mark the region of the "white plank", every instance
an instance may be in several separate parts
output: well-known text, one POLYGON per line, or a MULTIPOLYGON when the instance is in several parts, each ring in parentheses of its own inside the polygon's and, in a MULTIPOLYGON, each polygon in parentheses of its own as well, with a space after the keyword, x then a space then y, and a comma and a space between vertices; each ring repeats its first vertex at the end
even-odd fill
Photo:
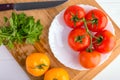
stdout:
POLYGON ((19 65, 9 52, 6 48, 5 46, 0 46, 0 80, 30 80, 27 75, 19 65))

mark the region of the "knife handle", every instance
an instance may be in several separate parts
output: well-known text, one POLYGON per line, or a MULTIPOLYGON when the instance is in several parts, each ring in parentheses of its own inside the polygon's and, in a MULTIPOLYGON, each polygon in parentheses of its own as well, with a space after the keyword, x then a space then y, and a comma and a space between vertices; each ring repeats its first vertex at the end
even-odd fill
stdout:
POLYGON ((0 4, 0 11, 10 10, 14 8, 14 4, 13 3, 9 3, 7 4, 0 4))

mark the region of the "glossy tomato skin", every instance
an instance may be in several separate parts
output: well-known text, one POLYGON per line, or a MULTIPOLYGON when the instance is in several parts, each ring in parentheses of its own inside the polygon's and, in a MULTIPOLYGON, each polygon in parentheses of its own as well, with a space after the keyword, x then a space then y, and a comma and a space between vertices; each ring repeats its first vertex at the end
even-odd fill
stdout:
POLYGON ((68 43, 71 48, 76 51, 80 51, 86 49, 90 44, 90 37, 88 33, 87 33, 85 29, 81 28, 77 28, 73 30, 72 30, 69 35, 68 38, 68 43))
POLYGON ((93 44, 95 49, 100 52, 104 54, 105 54, 111 51, 115 46, 116 42, 115 37, 110 31, 106 30, 104 30, 104 31, 96 33, 95 35, 98 39, 98 40, 94 38, 93 41, 94 43, 93 44), (100 41, 100 39, 101 39, 101 40, 100 41))
POLYGON ((68 72, 64 69, 62 68, 53 68, 49 70, 45 73, 44 80, 70 80, 68 72))
POLYGON ((87 21, 87 25, 90 30, 94 32, 98 32, 104 29, 106 26, 108 22, 107 16, 103 13, 105 12, 101 12, 103 11, 96 9, 94 9, 90 11, 86 14, 86 17, 85 17, 87 21))
POLYGON ((79 55, 79 61, 81 65, 85 68, 90 69, 95 67, 100 63, 101 57, 100 53, 97 51, 93 50, 92 52, 89 52, 85 50, 83 51, 81 51, 79 55))
POLYGON ((83 8, 79 6, 75 5, 73 5, 69 7, 65 10, 64 15, 64 20, 67 25, 71 28, 81 27, 79 26, 83 25, 83 23, 82 18, 85 17, 85 12, 83 8))
POLYGON ((36 77, 41 76, 49 69, 50 65, 50 61, 47 55, 43 53, 34 53, 30 54, 28 57, 27 55, 26 62, 26 68, 27 72, 31 74, 31 75, 36 77))

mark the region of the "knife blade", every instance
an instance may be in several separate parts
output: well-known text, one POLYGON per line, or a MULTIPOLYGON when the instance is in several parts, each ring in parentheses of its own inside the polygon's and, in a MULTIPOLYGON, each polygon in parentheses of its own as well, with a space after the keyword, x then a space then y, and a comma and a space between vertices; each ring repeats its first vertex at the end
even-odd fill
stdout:
POLYGON ((16 11, 23 10, 27 10, 38 9, 47 8, 54 7, 63 3, 67 1, 68 0, 58 0, 60 1, 57 0, 55 1, 51 1, 37 2, 33 2, 19 3, 14 3, 16 4, 12 3, 4 4, 0 4, 0 11, 10 10, 14 9, 12 10, 18 10, 16 11))

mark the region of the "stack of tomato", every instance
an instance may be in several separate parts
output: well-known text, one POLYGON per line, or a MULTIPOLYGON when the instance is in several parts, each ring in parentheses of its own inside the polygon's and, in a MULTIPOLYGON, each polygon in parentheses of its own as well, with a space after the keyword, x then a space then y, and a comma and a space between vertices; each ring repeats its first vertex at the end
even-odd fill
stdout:
POLYGON ((68 39, 68 43, 71 48, 76 51, 80 52, 79 57, 79 61, 82 66, 86 68, 93 68, 97 66, 100 62, 101 60, 101 54, 106 54, 110 52, 114 47, 116 42, 115 37, 110 31, 105 29, 108 23, 108 19, 105 13, 98 9, 96 9, 90 10, 87 14, 85 11, 82 7, 76 5, 72 5, 65 10, 64 15, 64 20, 67 26, 74 29, 69 33, 68 39), (94 33, 96 34, 93 34, 94 33))

